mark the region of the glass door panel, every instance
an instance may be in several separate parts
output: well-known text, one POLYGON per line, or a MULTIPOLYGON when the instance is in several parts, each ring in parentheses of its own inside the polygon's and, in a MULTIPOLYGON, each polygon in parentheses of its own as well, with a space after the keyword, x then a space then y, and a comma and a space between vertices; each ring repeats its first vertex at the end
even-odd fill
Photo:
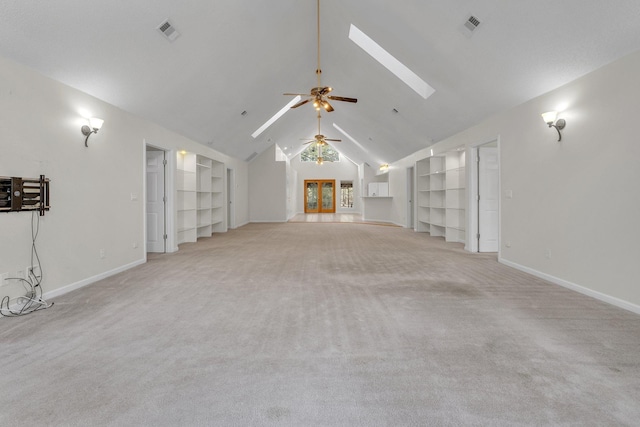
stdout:
POLYGON ((322 212, 335 212, 334 205, 334 195, 333 182, 329 181, 330 182, 322 182, 322 212))
POLYGON ((304 180, 304 203, 305 213, 335 213, 335 180, 304 180))
POLYGON ((318 191, 319 183, 315 181, 305 181, 305 213, 315 213, 319 212, 318 207, 318 191))

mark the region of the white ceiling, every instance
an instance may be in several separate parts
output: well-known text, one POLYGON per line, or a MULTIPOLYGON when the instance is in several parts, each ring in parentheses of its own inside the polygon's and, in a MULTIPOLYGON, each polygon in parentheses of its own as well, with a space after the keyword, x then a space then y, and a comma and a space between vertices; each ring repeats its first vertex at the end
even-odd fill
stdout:
MULTIPOLYGON (((396 0, 321 0, 322 85, 333 86, 335 95, 359 98, 357 104, 334 102, 335 112, 322 114, 322 134, 345 141, 335 147, 356 162, 376 165, 397 160, 466 128, 499 111, 520 104, 640 48, 640 0, 396 0), (347 38, 352 23, 437 90, 433 96, 423 99, 347 38), (472 37, 465 36, 459 29, 471 14, 482 22, 472 37), (336 123, 368 149, 364 150, 342 136, 331 124, 336 123)), ((316 113, 309 104, 290 111, 255 140, 250 135, 290 100, 283 92, 307 92, 316 85, 316 0, 181 0, 68 0, 48 1, 2 0, 0 7, 0 54, 32 67, 53 78, 234 157, 244 159, 274 143, 300 151, 302 139, 312 137, 317 131, 316 113), (182 35, 171 44, 155 28, 168 18, 182 35)))

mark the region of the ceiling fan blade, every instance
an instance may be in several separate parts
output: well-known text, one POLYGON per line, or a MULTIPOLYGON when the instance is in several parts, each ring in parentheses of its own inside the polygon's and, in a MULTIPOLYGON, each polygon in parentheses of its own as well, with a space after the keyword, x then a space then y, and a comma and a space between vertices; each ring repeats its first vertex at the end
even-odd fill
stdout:
POLYGON ((335 139, 325 138, 325 141, 339 142, 343 142, 342 141, 341 139, 335 139))
POLYGON ((309 94, 297 93, 285 93, 282 95, 289 96, 310 96, 309 94))
POLYGON ((302 143, 302 145, 306 145, 316 142, 316 140, 312 140, 304 143, 302 143))
POLYGON ((334 109, 328 101, 323 101, 322 103, 322 107, 326 110, 324 111, 330 112, 334 111, 334 109))
POLYGON ((333 89, 330 87, 322 87, 320 91, 320 95, 325 95, 332 91, 333 89))
POLYGON ((334 96, 327 96, 327 98, 333 100, 346 102, 357 103, 357 99, 355 98, 344 97, 334 96))
POLYGON ((296 108, 309 102, 311 100, 307 99, 299 102, 290 107, 291 109, 296 108))

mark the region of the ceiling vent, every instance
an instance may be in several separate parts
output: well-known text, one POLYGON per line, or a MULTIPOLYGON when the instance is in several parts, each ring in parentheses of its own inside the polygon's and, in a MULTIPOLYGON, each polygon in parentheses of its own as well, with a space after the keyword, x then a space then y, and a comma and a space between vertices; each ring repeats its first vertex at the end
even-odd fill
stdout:
POLYGON ((471 37, 480 25, 481 24, 480 20, 476 17, 472 15, 468 17, 468 18, 460 28, 460 30, 465 36, 470 37, 471 37))
POLYGON ((180 34, 171 23, 167 20, 166 20, 158 26, 157 29, 163 36, 171 42, 175 41, 179 36, 180 34))
POLYGON ((246 162, 249 162, 257 156, 258 154, 257 152, 253 152, 250 156, 245 159, 246 162))

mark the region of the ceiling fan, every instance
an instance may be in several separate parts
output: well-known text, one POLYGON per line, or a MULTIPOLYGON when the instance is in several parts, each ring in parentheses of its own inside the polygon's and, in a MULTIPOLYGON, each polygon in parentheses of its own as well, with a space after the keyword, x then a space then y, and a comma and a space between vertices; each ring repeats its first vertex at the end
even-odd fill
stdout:
POLYGON ((320 120, 321 118, 320 111, 318 111, 317 120, 318 118, 318 134, 314 136, 314 139, 308 141, 302 144, 305 145, 315 143, 319 146, 324 145, 328 142, 326 141, 335 142, 340 142, 343 140, 339 139, 335 139, 327 138, 323 135, 321 134, 320 127, 320 120))
POLYGON ((293 93, 285 93, 284 95, 294 96, 296 95, 308 97, 293 105, 291 108, 296 108, 309 102, 313 101, 314 108, 318 111, 322 108, 328 112, 334 111, 334 109, 328 100, 340 101, 354 103, 358 102, 356 98, 343 97, 328 95, 333 89, 327 86, 322 86, 320 77, 322 72, 320 66, 320 0, 317 0, 317 67, 316 71, 317 79, 317 87, 312 88, 309 94, 293 93))

